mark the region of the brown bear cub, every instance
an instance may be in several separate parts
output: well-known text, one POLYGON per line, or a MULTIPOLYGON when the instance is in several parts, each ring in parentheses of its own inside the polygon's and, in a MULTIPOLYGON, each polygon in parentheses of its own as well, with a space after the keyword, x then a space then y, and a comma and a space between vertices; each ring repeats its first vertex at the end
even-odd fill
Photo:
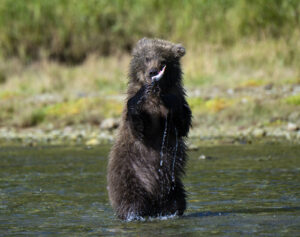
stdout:
POLYGON ((134 49, 130 65, 129 82, 126 103, 118 136, 110 154, 108 169, 108 189, 110 202, 118 217, 122 219, 130 220, 148 216, 153 217, 168 215, 182 215, 186 207, 186 194, 181 180, 186 162, 186 148, 184 139, 188 134, 191 123, 191 111, 185 98, 185 92, 182 86, 182 73, 179 59, 186 53, 184 47, 164 40, 143 38, 139 41, 134 49))

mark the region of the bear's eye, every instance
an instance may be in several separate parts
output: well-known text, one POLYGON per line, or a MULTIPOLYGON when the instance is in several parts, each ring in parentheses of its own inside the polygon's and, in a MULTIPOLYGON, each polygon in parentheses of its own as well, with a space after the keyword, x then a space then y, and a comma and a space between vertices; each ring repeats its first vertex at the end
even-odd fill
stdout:
POLYGON ((145 57, 146 64, 147 63, 149 63, 151 59, 149 58, 151 57, 145 57))

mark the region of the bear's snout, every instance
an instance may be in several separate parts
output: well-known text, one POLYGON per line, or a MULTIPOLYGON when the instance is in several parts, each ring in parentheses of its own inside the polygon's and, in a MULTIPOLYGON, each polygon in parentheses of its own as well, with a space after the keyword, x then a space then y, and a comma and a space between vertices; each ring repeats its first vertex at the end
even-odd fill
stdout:
POLYGON ((150 78, 152 78, 152 77, 157 75, 159 72, 158 68, 152 68, 148 71, 150 72, 148 73, 150 78))

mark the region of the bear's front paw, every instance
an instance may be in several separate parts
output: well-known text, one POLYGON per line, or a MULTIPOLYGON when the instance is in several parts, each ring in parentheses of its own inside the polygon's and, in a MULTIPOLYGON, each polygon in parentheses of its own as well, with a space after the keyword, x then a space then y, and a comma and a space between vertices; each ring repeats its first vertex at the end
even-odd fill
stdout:
POLYGON ((146 96, 152 95, 150 96, 157 96, 159 95, 161 90, 157 83, 157 82, 153 81, 151 84, 147 84, 146 86, 145 93, 146 96))

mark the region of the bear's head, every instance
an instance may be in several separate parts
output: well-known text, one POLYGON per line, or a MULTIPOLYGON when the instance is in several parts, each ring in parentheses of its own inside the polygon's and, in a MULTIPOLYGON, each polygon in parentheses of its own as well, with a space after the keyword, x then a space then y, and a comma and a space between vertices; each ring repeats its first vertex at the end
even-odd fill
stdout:
POLYGON ((181 75, 180 58, 185 55, 185 48, 180 44, 175 44, 164 40, 158 39, 152 39, 144 38, 139 40, 137 44, 133 50, 131 63, 130 64, 130 73, 129 75, 131 82, 140 84, 141 85, 150 84, 154 81, 162 87, 169 87, 181 80, 181 75))

